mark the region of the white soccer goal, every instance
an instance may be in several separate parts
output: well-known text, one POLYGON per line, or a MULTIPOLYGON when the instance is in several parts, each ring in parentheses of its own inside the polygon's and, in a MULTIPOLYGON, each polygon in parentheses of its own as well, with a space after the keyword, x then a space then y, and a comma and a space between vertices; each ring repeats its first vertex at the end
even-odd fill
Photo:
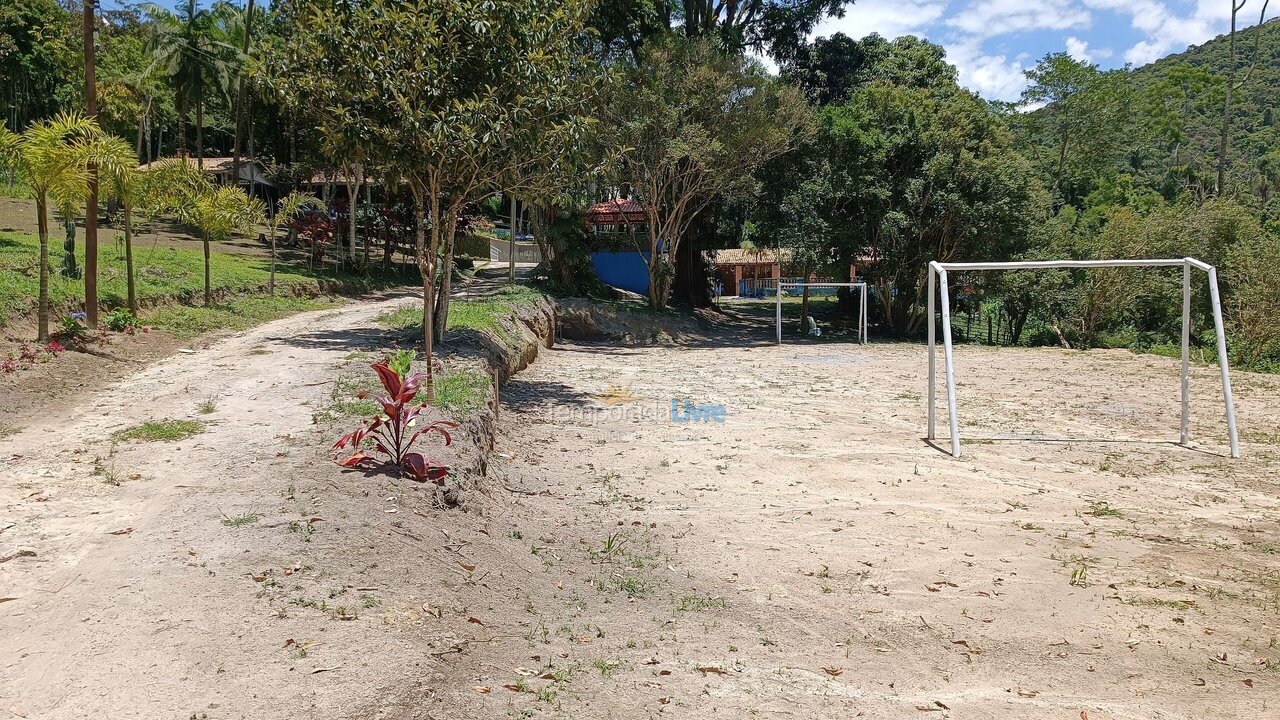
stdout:
POLYGON ((867 304, 868 292, 866 283, 787 283, 783 282, 778 284, 776 293, 776 330, 777 344, 781 344, 783 337, 783 293, 786 288, 834 288, 847 287, 851 290, 860 289, 860 305, 857 316, 859 341, 864 344, 867 342, 867 304))
POLYGON ((1004 262, 974 263, 948 263, 930 262, 928 273, 928 439, 935 440, 936 397, 935 283, 940 289, 941 310, 950 434, 951 453, 955 458, 961 455, 960 439, 956 406, 956 386, 954 370, 948 282, 948 271, 1027 270, 1074 268, 1161 267, 1183 267, 1183 299, 1181 393, 1181 425, 1180 444, 1187 445, 1189 438, 1191 294, 1193 269, 1207 272, 1231 452, 1232 458, 1239 458, 1240 454, 1216 267, 1192 258, 1182 259, 1004 262))

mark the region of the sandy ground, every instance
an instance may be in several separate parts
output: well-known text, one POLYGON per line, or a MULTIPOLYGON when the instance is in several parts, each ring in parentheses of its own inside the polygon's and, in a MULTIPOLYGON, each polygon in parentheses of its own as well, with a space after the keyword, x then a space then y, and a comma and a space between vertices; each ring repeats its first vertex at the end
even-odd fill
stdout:
POLYGON ((377 343, 367 324, 380 306, 365 304, 280 321, 146 370, 69 416, 0 441, 0 557, 27 546, 38 553, 0 564, 0 709, 29 718, 507 718, 793 717, 1164 718, 1269 717, 1280 703, 1280 524, 1280 377, 1236 374, 1244 458, 1229 460, 1215 368, 1194 369, 1192 448, 1177 447, 1177 362, 1121 352, 960 348, 957 353, 966 457, 957 461, 924 440, 924 349, 917 345, 768 345, 769 327, 747 327, 680 348, 559 344, 505 388, 493 475, 468 493, 467 511, 433 509, 422 489, 384 477, 342 473, 321 461, 331 430, 310 420, 351 351, 377 343), (196 417, 192 406, 211 392, 220 399, 207 432, 178 443, 117 446, 111 461, 133 478, 114 488, 89 472, 112 430, 149 417, 196 417), (725 422, 672 422, 672 399, 723 407, 725 422), (261 517, 238 527, 221 522, 248 513, 261 517))

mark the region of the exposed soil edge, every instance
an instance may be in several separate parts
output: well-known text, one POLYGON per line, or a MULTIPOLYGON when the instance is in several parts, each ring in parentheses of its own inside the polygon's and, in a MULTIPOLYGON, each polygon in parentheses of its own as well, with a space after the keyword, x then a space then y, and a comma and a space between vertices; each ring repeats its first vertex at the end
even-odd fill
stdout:
POLYGON ((471 442, 470 452, 461 453, 464 465, 459 468, 462 477, 472 477, 475 481, 472 488, 484 493, 485 489, 478 481, 488 476, 489 456, 495 445, 498 422, 498 398, 501 386, 507 383, 514 375, 534 362, 542 349, 553 347, 557 328, 557 304, 550 298, 544 296, 534 303, 515 306, 502 324, 508 334, 504 338, 493 332, 459 331, 448 343, 453 346, 468 344, 476 346, 491 379, 484 408, 468 417, 462 423, 462 429, 471 442))

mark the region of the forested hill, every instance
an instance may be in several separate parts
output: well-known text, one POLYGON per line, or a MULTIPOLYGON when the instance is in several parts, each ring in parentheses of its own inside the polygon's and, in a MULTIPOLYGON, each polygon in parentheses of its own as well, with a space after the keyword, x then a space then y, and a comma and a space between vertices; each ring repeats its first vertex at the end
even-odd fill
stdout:
MULTIPOLYGON (((1155 91, 1157 100, 1147 95, 1147 103, 1161 105, 1181 115, 1181 138, 1171 138, 1187 152, 1176 160, 1186 174, 1215 174, 1222 128, 1224 91, 1232 66, 1229 36, 1224 34, 1203 44, 1135 69, 1132 74, 1135 86, 1149 92, 1155 91)), ((1274 194, 1261 187, 1264 174, 1276 174, 1276 158, 1267 156, 1277 149, 1277 115, 1280 111, 1280 19, 1274 19, 1263 24, 1237 32, 1235 39, 1235 83, 1239 85, 1232 95, 1232 123, 1229 186, 1235 193, 1250 196, 1264 196, 1274 194)))

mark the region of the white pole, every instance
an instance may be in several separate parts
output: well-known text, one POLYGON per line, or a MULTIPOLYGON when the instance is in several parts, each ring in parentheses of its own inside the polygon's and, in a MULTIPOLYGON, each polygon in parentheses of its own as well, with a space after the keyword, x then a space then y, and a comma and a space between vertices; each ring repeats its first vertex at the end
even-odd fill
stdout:
POLYGON ((777 344, 781 346, 782 340, 782 285, 780 281, 776 284, 776 324, 777 344))
POLYGON ((517 222, 517 202, 514 196, 510 196, 510 201, 511 205, 510 222, 509 248, 508 269, 509 273, 508 282, 514 282, 515 278, 515 260, 516 244, 517 222))
POLYGON ((928 388, 927 393, 928 417, 927 438, 933 440, 936 436, 935 426, 936 408, 935 388, 936 382, 936 342, 935 335, 936 331, 935 304, 935 274, 936 268, 931 262, 928 268, 928 294, 927 305, 928 327, 928 388))
POLYGON ((1181 358, 1181 417, 1180 440, 1181 444, 1186 445, 1189 441, 1189 376, 1190 360, 1189 355, 1191 312, 1191 277, 1192 267, 1189 262, 1184 264, 1183 283, 1182 353, 1181 358))
POLYGON ((861 286, 861 338, 862 344, 866 344, 868 340, 867 313, 867 307, 868 289, 865 283, 861 286))
POLYGON ((956 404, 956 397, 951 330, 951 322, 949 308, 948 273, 940 268, 938 272, 940 283, 943 340, 948 399, 949 420, 952 452, 953 457, 960 457, 961 453, 956 404))
POLYGON ((1224 400, 1226 408, 1231 454, 1232 458, 1240 458, 1240 453, 1235 412, 1229 370, 1225 337, 1216 268, 1212 267, 1208 270, 1209 276, 1209 284, 1216 335, 1217 349, 1223 387, 1224 400))

